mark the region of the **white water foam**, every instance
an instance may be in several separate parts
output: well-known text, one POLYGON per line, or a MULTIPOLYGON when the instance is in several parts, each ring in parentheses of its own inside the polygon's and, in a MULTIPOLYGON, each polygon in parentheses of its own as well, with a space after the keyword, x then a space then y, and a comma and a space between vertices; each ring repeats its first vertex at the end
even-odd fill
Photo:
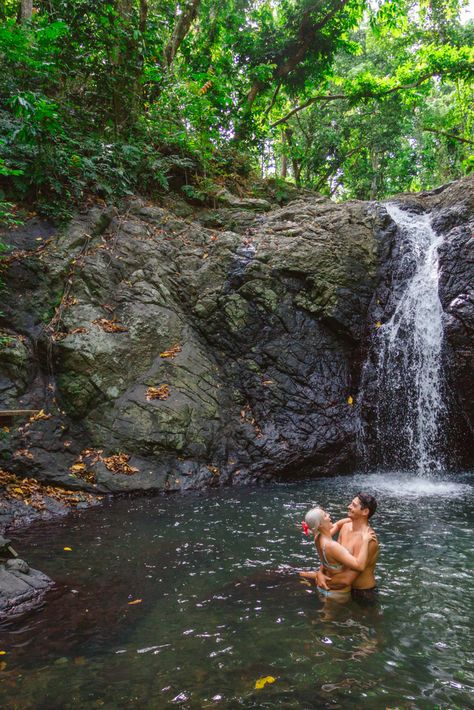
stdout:
POLYGON ((443 339, 442 308, 438 293, 439 268, 437 250, 443 239, 432 230, 429 215, 408 213, 393 204, 386 204, 387 211, 402 231, 407 250, 404 258, 406 264, 413 272, 390 319, 379 327, 377 334, 378 361, 377 366, 377 384, 378 396, 376 428, 384 465, 390 465, 390 450, 395 455, 391 462, 417 470, 419 475, 442 470, 443 464, 440 452, 441 420, 445 408, 442 394, 441 359, 443 339))
POLYGON ((411 474, 406 474, 395 471, 391 472, 387 471, 383 473, 365 474, 357 474, 351 478, 351 485, 362 490, 369 490, 377 494, 383 493, 402 498, 441 497, 451 498, 461 496, 472 492, 472 488, 469 484, 440 479, 431 479, 411 474))

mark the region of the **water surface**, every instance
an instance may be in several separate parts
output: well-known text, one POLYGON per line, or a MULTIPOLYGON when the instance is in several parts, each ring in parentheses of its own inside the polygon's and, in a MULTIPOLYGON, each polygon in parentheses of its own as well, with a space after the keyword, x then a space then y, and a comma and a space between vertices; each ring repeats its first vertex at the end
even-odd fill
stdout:
POLYGON ((198 496, 116 500, 97 510, 85 511, 60 523, 40 524, 14 536, 16 546, 31 565, 49 574, 58 584, 41 610, 2 627, 0 648, 6 651, 0 686, 1 708, 206 708, 404 708, 474 708, 474 664, 472 650, 473 488, 469 474, 421 480, 388 473, 379 475, 343 477, 249 489, 218 491, 198 496), (335 518, 345 514, 345 506, 361 487, 377 494, 380 508, 373 520, 382 545, 379 565, 380 601, 377 608, 324 605, 313 590, 299 580, 295 570, 316 566, 313 544, 301 534, 299 524, 307 508, 316 503, 328 508, 335 518), (255 680, 271 675, 276 681, 256 691, 255 680))

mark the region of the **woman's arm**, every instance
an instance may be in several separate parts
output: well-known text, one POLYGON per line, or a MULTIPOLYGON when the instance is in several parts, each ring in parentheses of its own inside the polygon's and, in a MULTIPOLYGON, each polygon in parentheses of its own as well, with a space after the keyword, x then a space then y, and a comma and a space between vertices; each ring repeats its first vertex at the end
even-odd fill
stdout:
POLYGON ((370 541, 375 539, 375 534, 373 530, 369 530, 363 534, 361 548, 356 558, 336 541, 331 541, 326 545, 326 549, 334 559, 343 564, 344 566, 357 571, 362 571, 366 568, 368 559, 368 546, 370 541))
POLYGON ((351 519, 347 517, 339 520, 332 526, 330 533, 331 537, 338 533, 344 524, 351 522, 351 519))

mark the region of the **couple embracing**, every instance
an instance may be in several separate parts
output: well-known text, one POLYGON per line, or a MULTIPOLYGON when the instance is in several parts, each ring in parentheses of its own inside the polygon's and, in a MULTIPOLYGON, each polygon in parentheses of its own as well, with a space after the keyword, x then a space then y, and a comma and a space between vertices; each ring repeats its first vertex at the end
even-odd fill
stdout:
POLYGON ((351 598, 366 604, 372 604, 376 602, 377 590, 374 572, 379 550, 379 543, 369 521, 376 509, 377 505, 375 498, 369 494, 360 491, 348 506, 348 517, 340 520, 333 524, 329 514, 321 508, 315 507, 308 511, 302 524, 305 533, 313 536, 321 564, 320 568, 315 572, 300 572, 300 576, 315 580, 319 593, 323 597, 343 604, 351 598), (338 532, 338 541, 332 539, 338 532))

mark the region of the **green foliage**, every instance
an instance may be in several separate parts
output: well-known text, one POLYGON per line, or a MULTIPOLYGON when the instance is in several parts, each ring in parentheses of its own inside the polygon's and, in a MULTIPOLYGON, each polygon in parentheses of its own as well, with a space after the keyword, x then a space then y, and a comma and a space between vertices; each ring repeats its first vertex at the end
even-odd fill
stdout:
POLYGON ((356 56, 340 51, 333 65, 333 75, 324 93, 328 95, 340 95, 348 100, 318 102, 305 111, 292 116, 288 123, 292 136, 291 145, 277 144, 277 150, 286 152, 299 166, 307 185, 338 198, 376 199, 407 190, 429 189, 467 173, 472 169, 473 122, 472 81, 474 58, 472 46, 472 25, 464 26, 451 22, 449 41, 435 43, 433 29, 422 24, 411 26, 410 32, 402 34, 389 30, 395 17, 391 8, 389 26, 360 30, 352 36, 362 49, 356 56))
MULTIPOLYGON (((21 221, 16 217, 13 211, 13 206, 11 203, 1 199, 2 196, 0 192, 0 227, 9 227, 21 225, 21 221)), ((7 166, 2 158, 0 156, 0 176, 17 176, 22 174, 22 170, 17 169, 13 169, 7 166)), ((0 240, 0 253, 5 251, 7 246, 0 240)))
POLYGON ((0 347, 8 347, 12 346, 15 342, 14 338, 1 331, 0 332, 0 347))
POLYGON ((136 191, 152 195, 172 189, 200 202, 211 199, 218 185, 247 179, 264 164, 266 174, 284 172, 291 180, 339 197, 381 197, 401 189, 432 186, 472 171, 472 121, 473 23, 459 24, 459 0, 421 0, 414 5, 403 0, 381 0, 374 5, 363 0, 221 0, 201 0, 188 18, 191 2, 163 0, 37 0, 32 18, 22 24, 18 19, 19 1, 5 0, 0 9, 0 166, 0 221, 15 221, 11 204, 19 200, 35 204, 39 211, 58 220, 67 218, 77 204, 91 197, 116 202, 136 191), (306 109, 283 118, 300 105, 306 109))

